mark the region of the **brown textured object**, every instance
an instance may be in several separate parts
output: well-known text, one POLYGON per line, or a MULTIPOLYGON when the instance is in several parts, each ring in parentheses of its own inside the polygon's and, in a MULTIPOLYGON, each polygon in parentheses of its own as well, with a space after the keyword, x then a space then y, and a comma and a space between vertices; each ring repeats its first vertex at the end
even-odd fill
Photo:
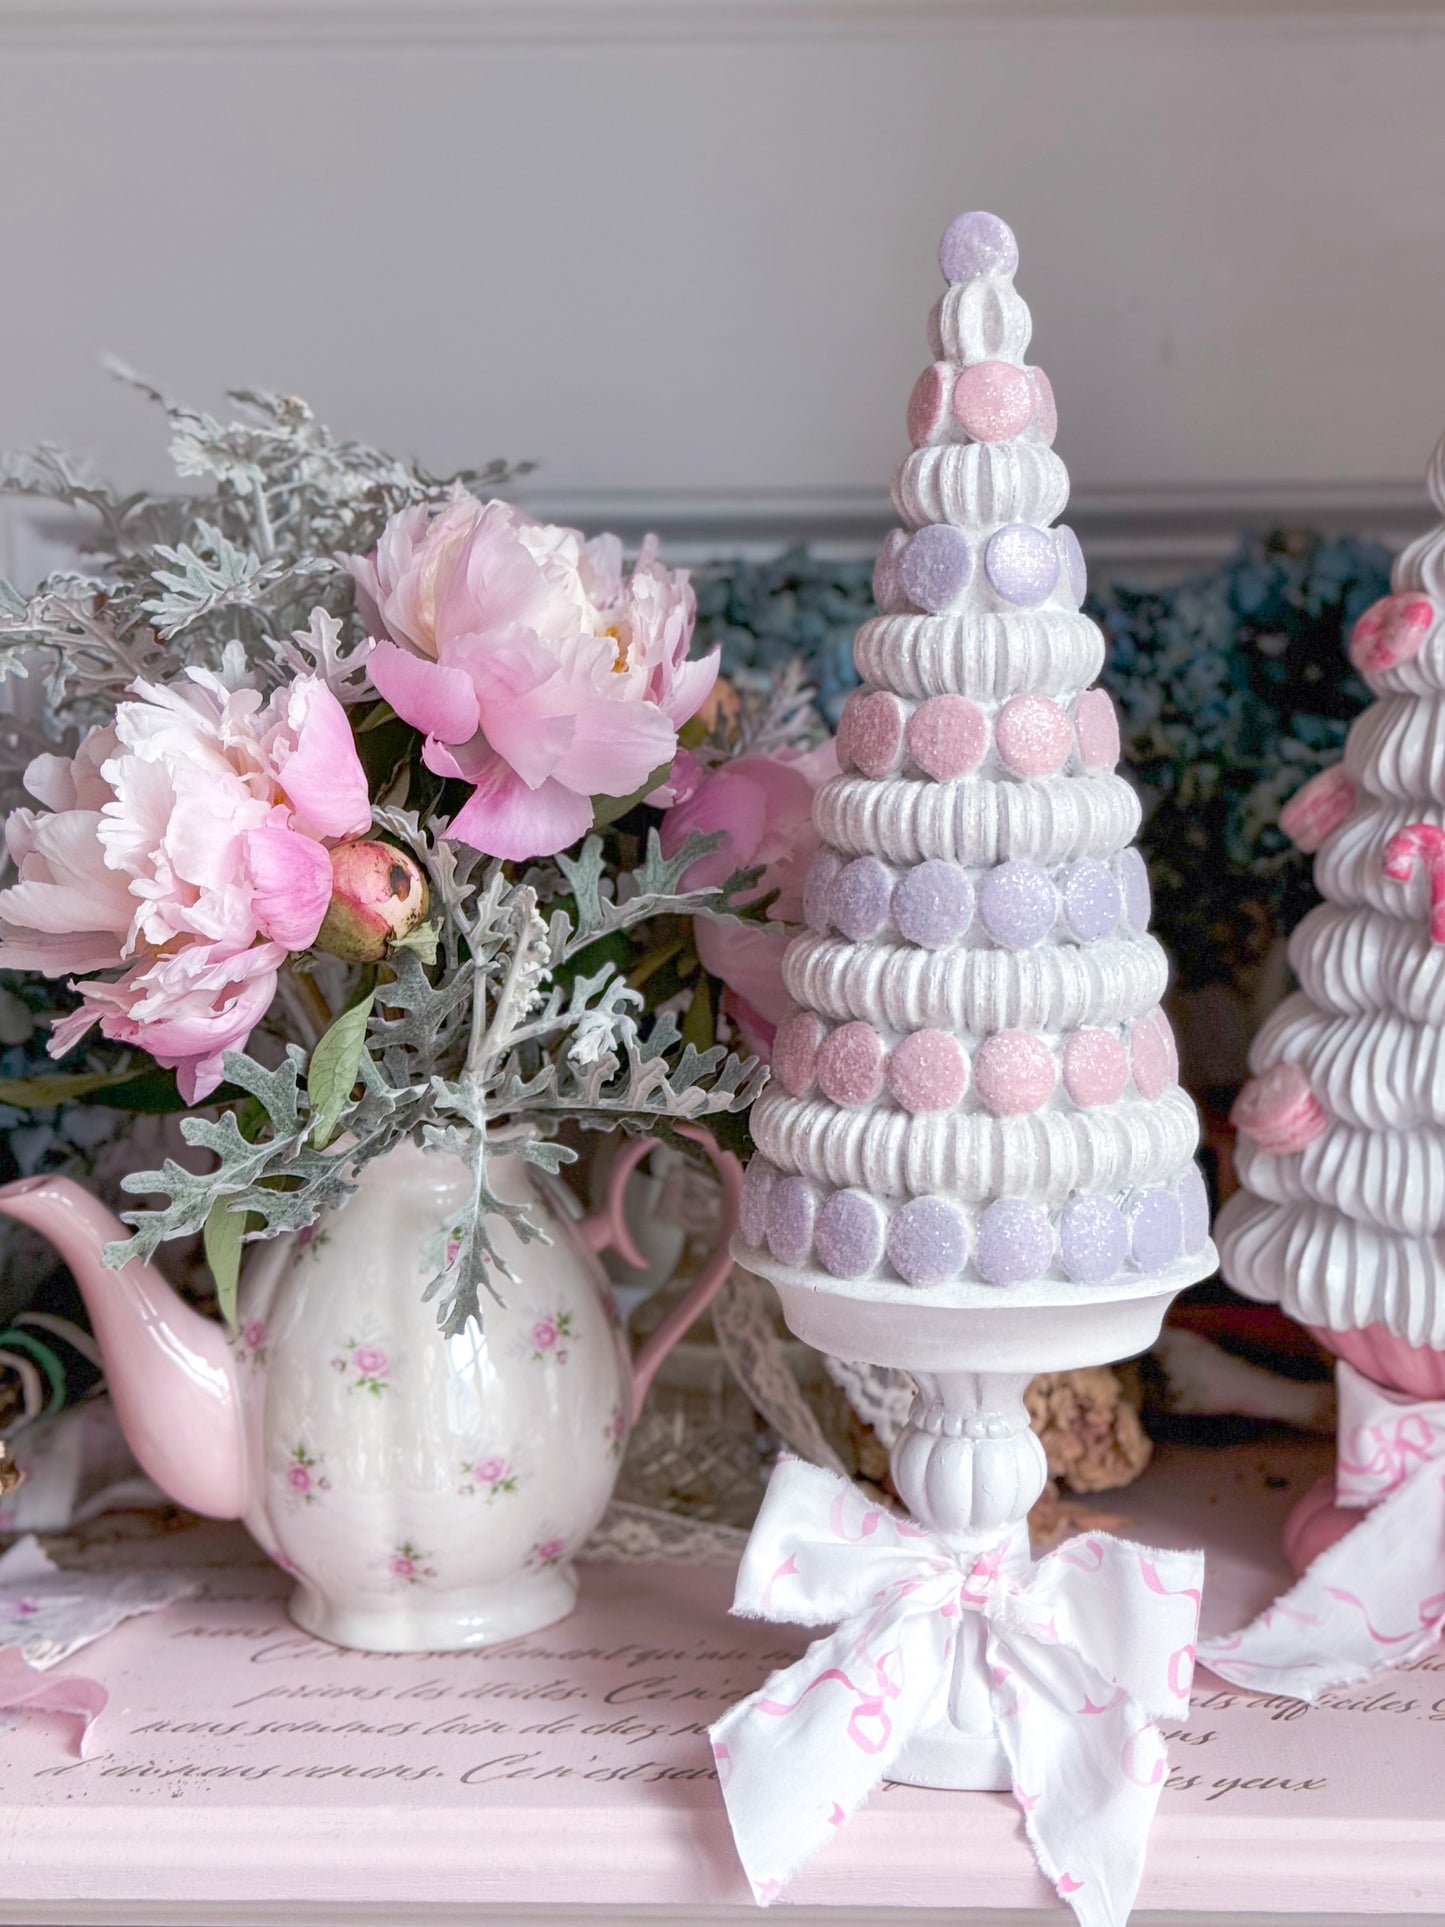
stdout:
POLYGON ((1152 1444, 1142 1426, 1137 1404, 1130 1396, 1119 1373, 1106 1365, 1040 1375, 1029 1386, 1025 1400, 1033 1427, 1044 1446, 1050 1474, 1075 1492, 1096 1492, 1128 1485, 1143 1471, 1151 1456, 1152 1444))

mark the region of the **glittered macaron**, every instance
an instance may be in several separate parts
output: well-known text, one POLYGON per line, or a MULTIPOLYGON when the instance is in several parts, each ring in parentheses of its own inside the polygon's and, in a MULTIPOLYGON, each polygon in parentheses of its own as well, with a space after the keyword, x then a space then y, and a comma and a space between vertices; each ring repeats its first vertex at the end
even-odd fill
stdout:
POLYGON ((1137 849, 1130 847, 1121 852, 1118 861, 1118 877, 1122 897, 1125 920, 1130 930, 1137 934, 1144 934, 1148 928, 1151 911, 1151 891, 1147 868, 1143 858, 1137 849))
POLYGON ((962 530, 948 524, 932 524, 916 531, 900 554, 897 567, 898 589, 909 604, 926 614, 942 614, 954 608, 961 600, 972 579, 974 563, 970 541, 962 530))
POLYGON ((1129 1229, 1122 1209, 1110 1199, 1086 1194, 1073 1199, 1062 1212, 1059 1223, 1060 1258, 1066 1275, 1074 1282, 1084 1284, 1103 1284, 1116 1276, 1129 1256, 1129 1229))
POLYGON ((1016 238, 1006 222, 991 213, 978 210, 960 214, 951 221, 939 242, 939 266, 945 280, 954 284, 967 282, 986 276, 1010 276, 1016 272, 1019 258, 1016 238))
POLYGON ((903 1283, 922 1289, 956 1279, 966 1262, 968 1251, 967 1225, 961 1211, 948 1199, 930 1196, 917 1197, 893 1213, 888 1231, 886 1250, 891 1265, 903 1283))
POLYGON ((811 862, 804 882, 803 903, 804 919, 809 929, 820 935, 827 935, 832 927, 832 894, 834 885, 843 867, 843 861, 837 853, 829 849, 821 849, 811 862))
POLYGON ((857 1189, 845 1189, 828 1196, 818 1213, 814 1233, 814 1246, 819 1263, 834 1276, 847 1279, 866 1277, 877 1270, 883 1258, 886 1229, 885 1212, 869 1194, 857 1189))
POLYGON ((896 529, 889 532, 880 548, 875 565, 872 584, 874 601, 879 610, 886 613, 896 609, 903 598, 898 581, 898 563, 909 539, 908 531, 896 529))
POLYGON ((745 1241, 754 1248, 762 1247, 766 1239, 770 1193, 779 1174, 776 1169, 765 1157, 755 1154, 749 1162, 744 1176, 739 1205, 739 1227, 745 1241))
POLYGON ((976 771, 988 750, 990 735, 988 720, 977 703, 957 694, 942 694, 925 699, 914 711, 907 724, 905 738, 908 755, 923 773, 939 781, 953 780, 976 771))
POLYGON ((984 361, 968 365, 960 371, 952 391, 952 413, 959 428, 973 441, 996 442, 1014 439, 1029 425, 1034 413, 1035 393, 1025 369, 1000 361, 984 361))
POLYGON ((1029 608, 1043 604, 1053 592, 1059 576, 1059 559, 1052 537, 1048 532, 1025 523, 1014 523, 1000 529, 990 538, 985 550, 984 565, 989 582, 1001 598, 1017 606, 1029 608))
POLYGON ((1061 890, 1064 924, 1079 942, 1093 943, 1113 934, 1122 913, 1121 891, 1113 872, 1105 863, 1093 858, 1081 858, 1064 872, 1061 890))
POLYGON ((1073 748, 1073 731, 1068 718, 1059 705, 1048 697, 1035 694, 1021 694, 1010 699, 1000 709, 995 724, 995 742, 1000 760, 1011 773, 1024 779, 1054 774, 1062 769, 1073 748))
POLYGON ((1048 1101, 1057 1083, 1057 1070, 1052 1050, 1040 1037, 1018 1029, 1000 1032, 986 1039, 975 1054, 973 1065, 973 1082, 978 1095, 989 1110, 1002 1117, 1030 1114, 1048 1101))
POLYGON ((1068 1097, 1081 1109, 1092 1109, 1118 1102, 1126 1087, 1129 1074, 1129 1059, 1122 1042, 1112 1032, 1096 1027, 1081 1027, 1065 1040, 1062 1056, 1062 1081, 1068 1097))
POLYGON ((817 1210, 817 1198, 813 1186, 801 1176, 779 1176, 770 1188, 767 1208, 766 1241, 771 1255, 781 1263, 796 1266, 806 1263, 811 1253, 817 1210))
POLYGON ((875 937, 887 921, 893 889, 893 876, 875 856, 865 856, 854 859, 841 867, 832 885, 829 902, 831 922, 845 936, 856 943, 875 937))
POLYGON ((1128 1212, 1131 1257, 1143 1272, 1152 1273, 1166 1270, 1179 1256, 1182 1240, 1182 1216, 1178 1198, 1168 1190, 1154 1188, 1132 1200, 1128 1212))
POLYGON ((1103 689, 1094 688, 1081 695, 1074 707, 1074 724, 1081 766, 1088 772, 1112 770, 1118 763, 1121 750, 1119 725, 1112 700, 1103 689))
POLYGON ((978 1222, 975 1262, 980 1276, 987 1284, 1005 1286, 1031 1282, 1048 1274, 1053 1258, 1053 1235, 1047 1212, 1035 1202, 1001 1197, 987 1206, 978 1222))
POLYGON ((932 364, 922 372, 914 386, 907 405, 907 429, 912 446, 916 449, 924 447, 938 438, 948 418, 956 371, 952 363, 941 361, 932 364))
POLYGON ((885 1051, 881 1038, 871 1025, 860 1020, 847 1023, 832 1031, 821 1045, 816 1058, 816 1074, 819 1087, 832 1102, 847 1108, 860 1108, 872 1102, 883 1090, 885 1051))
POLYGON ((877 779, 892 774, 902 763, 905 720, 903 708, 898 696, 886 690, 872 690, 864 695, 852 712, 848 744, 851 761, 864 775, 877 779))
POLYGON ((1058 897, 1048 873, 1040 866, 1025 859, 1001 864, 983 876, 978 892, 979 916, 992 940, 1010 950, 1026 950, 1040 942, 1052 929, 1058 913, 1058 897))
POLYGON ((784 1018, 777 1030, 771 1052, 771 1069, 780 1084, 791 1096, 804 1097, 811 1090, 815 1081, 818 1052, 827 1030, 818 1015, 806 1010, 795 1010, 784 1018))
POLYGON ((912 868, 893 891, 892 910, 895 923, 904 940, 924 948, 940 949, 961 939, 967 932, 973 919, 975 900, 973 888, 966 873, 958 866, 943 859, 928 859, 912 868))
POLYGON ((904 1110, 914 1114, 942 1113, 956 1106, 968 1088, 970 1073, 967 1055, 955 1034, 939 1029, 922 1029, 902 1039, 889 1054, 886 1070, 888 1091, 904 1110))

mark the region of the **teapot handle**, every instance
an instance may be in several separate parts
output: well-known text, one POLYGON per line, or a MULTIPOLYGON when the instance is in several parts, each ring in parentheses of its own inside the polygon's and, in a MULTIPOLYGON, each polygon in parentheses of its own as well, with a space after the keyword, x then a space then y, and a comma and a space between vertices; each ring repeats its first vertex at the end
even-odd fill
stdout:
MULTIPOLYGON (((719 1244, 686 1294, 643 1344, 634 1361, 632 1409, 628 1423, 635 1425, 652 1378, 665 1358, 710 1302, 732 1269, 731 1241, 738 1224, 743 1169, 735 1154, 721 1149, 708 1129, 683 1122, 675 1127, 678 1133, 698 1143, 715 1166, 723 1194, 723 1221, 719 1244)), ((623 1206, 626 1183, 646 1155, 658 1144, 656 1137, 632 1138, 620 1151, 609 1174, 602 1207, 581 1222, 578 1230, 595 1253, 614 1248, 626 1262, 641 1269, 649 1262, 637 1248, 626 1223, 623 1206)))

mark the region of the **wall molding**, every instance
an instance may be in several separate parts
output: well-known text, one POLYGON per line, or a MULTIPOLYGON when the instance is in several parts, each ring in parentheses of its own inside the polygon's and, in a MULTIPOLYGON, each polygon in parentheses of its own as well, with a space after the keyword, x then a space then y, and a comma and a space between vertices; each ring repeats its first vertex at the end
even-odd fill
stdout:
POLYGON ((1445 27, 1445 9, 1438 0, 1199 0, 413 0, 116 0, 0 0, 0 47, 41 51, 162 51, 237 47, 387 49, 467 47, 566 48, 624 43, 660 45, 915 38, 948 35, 988 25, 1025 29, 1032 23, 1226 21, 1237 28, 1284 23, 1366 33, 1445 27))
MULTIPOLYGON (((1242 533, 1281 529, 1368 537, 1396 551, 1437 519, 1420 483, 1353 485, 1296 484, 1076 490, 1064 517, 1080 536, 1094 579, 1178 580, 1217 564, 1233 553, 1242 533)), ((871 555, 897 518, 884 491, 857 489, 817 490, 754 489, 733 491, 553 489, 541 486, 518 490, 518 499, 535 514, 592 531, 612 530, 633 546, 647 531, 658 533, 670 561, 693 562, 736 555, 765 556, 801 542, 832 554, 871 555)), ((0 574, 24 587, 71 560, 65 518, 27 497, 0 497, 0 574)))
MULTIPOLYGON (((1420 481, 1363 484, 1273 483, 1075 489, 1063 518, 1075 529, 1095 572, 1163 579, 1206 567, 1232 554, 1242 532, 1280 529, 1363 536, 1397 549, 1436 519, 1420 481)), ((590 530, 609 528, 634 541, 651 529, 676 553, 706 554, 767 552, 801 541, 831 550, 861 553, 874 549, 897 518, 885 491, 869 489, 616 490, 551 488, 540 481, 521 496, 532 512, 590 530)))

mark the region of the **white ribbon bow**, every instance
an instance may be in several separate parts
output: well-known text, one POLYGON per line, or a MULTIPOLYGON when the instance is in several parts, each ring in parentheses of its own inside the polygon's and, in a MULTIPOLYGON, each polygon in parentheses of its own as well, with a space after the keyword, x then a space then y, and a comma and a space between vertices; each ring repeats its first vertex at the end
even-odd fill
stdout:
POLYGON ((1098 1533, 1076 1537, 1032 1564, 1023 1523, 990 1549, 964 1549, 882 1509, 844 1479, 795 1460, 784 1460, 774 1474, 741 1565, 733 1612, 774 1621, 837 1626, 710 1729, 720 1780, 737 1848, 757 1900, 766 1906, 798 1867, 822 1847, 884 1778, 911 1736, 946 1713, 961 1613, 982 1616, 989 1699, 1028 1835, 1042 1869, 1086 1927, 1123 1927, 1139 1884, 1149 1827, 1167 1771, 1164 1743, 1153 1721, 1187 1713, 1203 1572, 1201 1553, 1146 1550, 1098 1533))
POLYGON ((1342 1362, 1336 1367, 1339 1402, 1336 1495, 1339 1506, 1363 1508, 1361 1523, 1316 1558, 1296 1584, 1241 1632, 1201 1643, 1200 1661, 1229 1682, 1312 1702, 1323 1692, 1415 1658, 1436 1642, 1445 1623, 1445 1402, 1422 1402, 1382 1388, 1342 1362))

